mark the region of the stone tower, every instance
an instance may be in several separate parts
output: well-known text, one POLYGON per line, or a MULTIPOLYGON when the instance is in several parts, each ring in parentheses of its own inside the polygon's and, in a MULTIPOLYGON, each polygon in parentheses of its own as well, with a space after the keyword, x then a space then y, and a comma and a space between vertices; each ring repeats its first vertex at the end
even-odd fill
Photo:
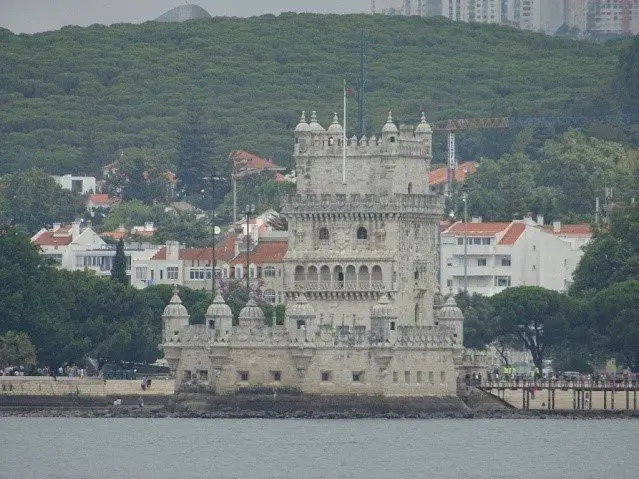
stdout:
POLYGON ((390 113, 379 137, 346 139, 336 114, 327 130, 321 127, 314 111, 308 124, 304 115, 295 130, 295 155, 297 178, 297 193, 286 200, 283 212, 289 223, 290 243, 284 262, 285 289, 289 301, 302 292, 318 315, 318 326, 327 325, 371 328, 371 310, 383 295, 388 295, 390 304, 397 313, 397 326, 430 326, 434 324, 433 305, 436 288, 437 251, 442 204, 439 198, 429 192, 428 175, 432 153, 432 131, 423 114, 421 122, 417 127, 402 125, 397 129, 390 113))

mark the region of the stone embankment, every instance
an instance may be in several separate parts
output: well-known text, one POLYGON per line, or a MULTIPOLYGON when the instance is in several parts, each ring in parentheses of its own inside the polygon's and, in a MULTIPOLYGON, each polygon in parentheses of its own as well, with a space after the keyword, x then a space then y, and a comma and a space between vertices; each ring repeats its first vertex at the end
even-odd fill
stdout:
POLYGON ((0 376, 0 397, 5 396, 67 396, 72 395, 90 397, 149 396, 165 395, 171 397, 174 393, 174 380, 168 379, 153 379, 151 387, 145 390, 141 388, 141 380, 105 380, 97 378, 65 377, 54 378, 50 377, 18 376, 0 376))

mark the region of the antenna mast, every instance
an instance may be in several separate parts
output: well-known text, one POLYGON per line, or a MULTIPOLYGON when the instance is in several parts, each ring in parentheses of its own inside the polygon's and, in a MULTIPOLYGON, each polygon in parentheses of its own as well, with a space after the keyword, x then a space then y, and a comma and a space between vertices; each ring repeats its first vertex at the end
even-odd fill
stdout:
MULTIPOLYGON (((360 138, 363 136, 365 129, 364 118, 365 100, 364 96, 365 86, 365 42, 364 31, 362 28, 360 47, 360 66, 358 92, 358 112, 357 133, 357 137, 360 138)), ((374 0, 373 1, 373 7, 374 5, 374 0)))

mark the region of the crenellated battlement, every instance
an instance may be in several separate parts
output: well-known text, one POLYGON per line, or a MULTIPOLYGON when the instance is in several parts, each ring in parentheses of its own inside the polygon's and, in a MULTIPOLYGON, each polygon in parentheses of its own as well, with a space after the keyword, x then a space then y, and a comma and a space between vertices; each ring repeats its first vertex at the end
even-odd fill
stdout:
MULTIPOLYGON (((359 139, 353 138, 346 140, 346 157, 368 157, 398 156, 428 158, 431 156, 430 140, 414 138, 410 139, 402 139, 392 142, 374 136, 370 138, 364 137, 359 139)), ((300 141, 295 144, 294 154, 297 156, 308 157, 320 156, 325 157, 341 157, 344 152, 342 138, 336 138, 329 134, 324 134, 313 135, 309 141, 300 141)))
POLYGON ((443 207, 442 199, 435 195, 401 194, 389 195, 367 194, 353 194, 349 195, 343 194, 298 194, 287 196, 283 202, 282 211, 286 216, 298 213, 308 214, 313 213, 380 213, 395 214, 412 213, 440 215, 443 207))

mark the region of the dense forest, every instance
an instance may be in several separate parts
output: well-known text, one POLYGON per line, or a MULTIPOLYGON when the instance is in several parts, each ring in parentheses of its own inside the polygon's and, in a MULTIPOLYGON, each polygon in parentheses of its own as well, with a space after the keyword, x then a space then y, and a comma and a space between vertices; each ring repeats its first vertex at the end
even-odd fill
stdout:
MULTIPOLYGON (((0 28, 0 174, 37 166, 51 173, 99 174, 99 167, 112 162, 129 149, 161 165, 176 166, 184 138, 196 131, 210 156, 223 169, 230 149, 248 149, 288 167, 292 166, 291 133, 302 110, 318 110, 320 121, 327 123, 341 107, 342 81, 358 90, 360 44, 365 46, 367 132, 379 130, 389 109, 400 122, 416 122, 423 110, 431 121, 453 118, 496 116, 598 117, 619 112, 613 85, 619 56, 626 43, 599 44, 575 41, 491 25, 453 23, 440 18, 431 19, 361 15, 282 14, 250 18, 218 18, 184 23, 71 27, 35 35, 16 35, 0 28)), ((459 136, 458 155, 461 160, 483 157, 497 158, 507 151, 517 132, 469 132, 459 136)), ((349 125, 355 124, 357 100, 349 99, 349 125)), ((445 138, 437 135, 437 159, 442 160, 445 138)), ((546 139, 554 134, 554 126, 549 123, 546 139)), ((627 139, 622 132, 608 133, 616 138, 627 139)))

